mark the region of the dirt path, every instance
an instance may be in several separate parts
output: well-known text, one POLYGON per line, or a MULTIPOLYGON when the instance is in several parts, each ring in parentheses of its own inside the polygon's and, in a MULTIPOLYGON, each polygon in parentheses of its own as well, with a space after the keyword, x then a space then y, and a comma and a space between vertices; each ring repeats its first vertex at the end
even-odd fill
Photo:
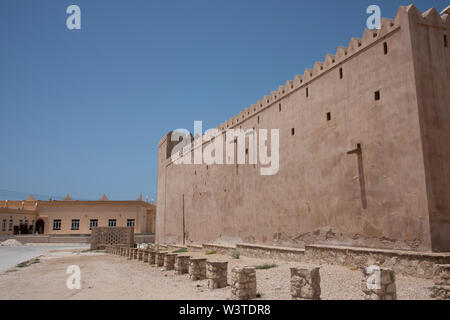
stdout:
MULTIPOLYGON (((230 287, 214 290, 207 289, 207 280, 197 281, 190 281, 187 275, 175 275, 173 271, 165 271, 161 268, 157 268, 136 260, 128 260, 124 257, 99 253, 75 252, 72 250, 67 250, 48 253, 40 258, 40 262, 23 268, 19 268, 0 274, 0 299, 187 299, 191 300, 204 299, 228 299, 230 295, 230 287), (81 290, 69 290, 66 286, 68 275, 65 270, 71 265, 78 265, 81 270, 81 290)), ((322 299, 362 299, 360 287, 361 273, 344 267, 324 265, 320 271, 321 277, 322 299)), ((289 267, 299 265, 291 262, 275 261, 277 267, 266 270, 257 270, 257 287, 262 299, 290 299, 290 272, 289 267)), ((430 299, 430 289, 433 281, 409 277, 397 276, 397 287, 398 299, 430 299)), ((228 271, 235 265, 248 265, 252 266, 275 262, 274 261, 242 257, 236 260, 226 256, 215 255, 206 257, 210 259, 227 259, 229 263, 228 271)), ((194 255, 206 255, 200 253, 194 255)))

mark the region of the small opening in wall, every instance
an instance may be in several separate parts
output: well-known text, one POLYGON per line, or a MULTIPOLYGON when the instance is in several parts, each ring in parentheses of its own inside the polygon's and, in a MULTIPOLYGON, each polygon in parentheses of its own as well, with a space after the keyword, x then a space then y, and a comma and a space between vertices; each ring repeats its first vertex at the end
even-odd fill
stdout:
POLYGON ((375 33, 377 32, 373 33, 373 37, 376 38, 377 37, 377 33, 375 33))
POLYGON ((307 86, 306 91, 306 97, 309 97, 309 89, 307 86))
POLYGON ((376 91, 375 94, 375 101, 379 101, 381 97, 380 92, 381 91, 376 91))
POLYGON ((258 125, 260 122, 260 117, 258 116, 257 121, 258 125))
POLYGON ((343 69, 341 68, 339 69, 340 79, 343 79, 343 69))
POLYGON ((207 164, 206 169, 209 170, 209 166, 207 164))
POLYGON ((388 53, 388 47, 387 42, 384 42, 384 54, 387 55, 388 53))
POLYGON ((448 47, 447 35, 444 35, 444 46, 447 47, 448 47))
POLYGON ((331 112, 328 112, 327 115, 327 121, 331 121, 331 112))
POLYGON ((292 128, 291 131, 291 135, 294 136, 295 134, 295 128, 292 128))
POLYGON ((279 104, 279 112, 281 112, 282 111, 281 104, 279 104))
POLYGON ((246 155, 248 155, 248 148, 246 148, 246 155))
POLYGON ((357 149, 361 149, 361 143, 358 143, 357 145, 357 149))

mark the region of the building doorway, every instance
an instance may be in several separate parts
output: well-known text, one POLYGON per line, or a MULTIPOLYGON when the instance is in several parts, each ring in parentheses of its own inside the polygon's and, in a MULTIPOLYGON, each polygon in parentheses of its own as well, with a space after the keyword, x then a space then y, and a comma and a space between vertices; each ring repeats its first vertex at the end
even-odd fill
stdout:
POLYGON ((42 219, 38 219, 36 222, 35 227, 35 232, 38 232, 38 234, 43 234, 44 232, 44 226, 45 224, 43 220, 42 219))

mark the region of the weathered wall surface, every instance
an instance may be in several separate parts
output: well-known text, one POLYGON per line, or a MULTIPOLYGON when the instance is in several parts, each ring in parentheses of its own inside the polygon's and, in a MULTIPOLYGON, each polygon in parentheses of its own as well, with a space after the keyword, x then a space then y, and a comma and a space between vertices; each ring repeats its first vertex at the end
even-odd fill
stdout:
POLYGON ((450 18, 447 14, 441 18, 435 9, 431 9, 422 15, 418 10, 412 9, 410 14, 412 41, 418 100, 426 177, 432 247, 434 251, 450 251, 450 140, 450 18))
MULTIPOLYGON (((433 95, 438 101, 445 84, 439 89, 418 88, 416 72, 420 69, 418 47, 432 46, 427 50, 434 55, 436 43, 410 37, 416 12, 414 7, 401 7, 394 21, 383 19, 381 30, 374 32, 366 30, 361 40, 352 39, 348 48, 340 47, 335 56, 328 55, 323 63, 316 63, 313 68, 286 85, 220 126, 220 129, 235 128, 280 129, 280 170, 276 176, 260 176, 259 165, 173 165, 168 157, 167 135, 159 143, 158 202, 156 223, 157 243, 207 242, 230 243, 244 242, 273 245, 302 246, 309 243, 322 243, 425 251, 444 249, 445 236, 437 237, 429 231, 447 232, 442 222, 448 221, 448 202, 440 191, 429 185, 433 183, 448 188, 448 161, 443 158, 439 160, 440 169, 431 169, 430 156, 424 148, 432 141, 446 137, 448 130, 448 118, 436 133, 433 129, 434 123, 423 115, 424 104, 422 95, 433 95), (359 143, 362 147, 362 154, 346 154, 359 143), (424 130, 433 131, 433 135, 423 138, 424 130), (447 206, 432 212, 439 202, 447 206), (380 91, 380 100, 374 101, 375 91, 380 91), (331 112, 331 120, 327 121, 327 112, 331 112)), ((448 116, 448 100, 426 105, 437 111, 430 111, 435 117, 448 116)), ((448 156, 448 146, 442 148, 442 143, 449 140, 441 139, 442 156, 448 156)), ((448 77, 448 67, 439 73, 439 77, 448 77)), ((436 76, 423 67, 428 78, 436 76)), ((441 56, 430 62, 434 65, 442 60, 441 56)))

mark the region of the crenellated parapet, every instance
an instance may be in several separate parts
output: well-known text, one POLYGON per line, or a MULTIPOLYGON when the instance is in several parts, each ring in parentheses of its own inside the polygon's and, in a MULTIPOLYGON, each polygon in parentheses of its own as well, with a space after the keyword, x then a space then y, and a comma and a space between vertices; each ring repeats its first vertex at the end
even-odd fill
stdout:
POLYGON ((380 29, 374 30, 365 29, 361 39, 355 38, 351 38, 348 47, 339 46, 335 54, 327 54, 323 62, 317 61, 314 63, 313 68, 305 68, 303 75, 296 75, 294 80, 288 80, 284 86, 280 86, 276 91, 272 91, 270 95, 266 95, 254 104, 247 108, 237 116, 231 118, 218 126, 217 129, 224 130, 235 127, 248 118, 258 113, 302 87, 306 86, 323 74, 328 72, 368 47, 383 39, 389 34, 401 28, 402 18, 404 16, 415 18, 421 23, 437 26, 444 28, 450 28, 450 19, 448 14, 440 15, 436 9, 432 8, 422 14, 413 4, 406 7, 400 7, 394 19, 383 18, 380 25, 380 29))
MULTIPOLYGON (((449 14, 445 13, 441 16, 436 9, 432 8, 423 13, 420 12, 413 4, 405 7, 403 6, 399 7, 395 19, 381 18, 380 28, 375 30, 365 29, 361 38, 351 38, 347 47, 339 46, 335 54, 327 54, 323 61, 316 61, 311 68, 306 68, 302 75, 296 75, 293 80, 288 80, 285 85, 279 86, 277 90, 273 91, 239 113, 219 125, 216 129, 222 132, 232 128, 237 128, 248 119, 272 106, 277 104, 283 99, 302 88, 306 87, 318 79, 323 75, 337 68, 342 66, 345 62, 361 52, 382 41, 388 36, 399 30, 403 27, 408 27, 407 23, 414 23, 446 29, 450 29, 450 21, 449 14)), ((192 145, 187 147, 183 152, 189 152, 192 148, 201 147, 192 145)))

